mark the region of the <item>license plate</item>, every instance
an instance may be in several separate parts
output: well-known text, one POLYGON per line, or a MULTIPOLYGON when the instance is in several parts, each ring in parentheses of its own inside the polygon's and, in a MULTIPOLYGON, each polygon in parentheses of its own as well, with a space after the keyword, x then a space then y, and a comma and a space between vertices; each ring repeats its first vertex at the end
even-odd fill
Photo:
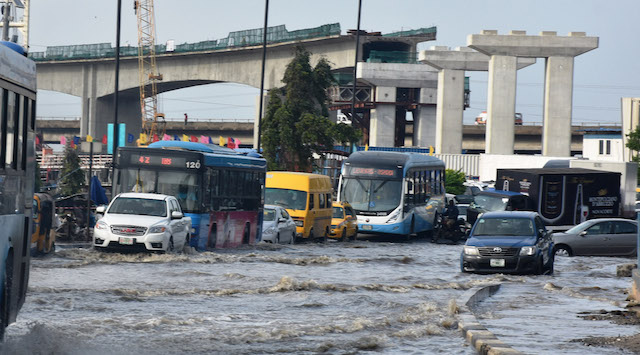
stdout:
POLYGON ((134 243, 134 238, 124 237, 119 237, 119 243, 125 245, 133 245, 134 243))
POLYGON ((370 225, 363 225, 362 228, 364 230, 372 230, 372 226, 370 225))
POLYGON ((504 267, 505 265, 505 260, 503 259, 490 259, 490 266, 493 267, 504 267))

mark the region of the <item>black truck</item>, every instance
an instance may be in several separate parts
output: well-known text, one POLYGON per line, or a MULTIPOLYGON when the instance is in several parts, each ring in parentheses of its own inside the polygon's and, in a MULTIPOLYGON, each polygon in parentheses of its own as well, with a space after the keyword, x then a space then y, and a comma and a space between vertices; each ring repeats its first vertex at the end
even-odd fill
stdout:
POLYGON ((609 217, 621 217, 620 173, 578 168, 542 168, 540 169, 497 169, 496 188, 521 193, 527 195, 533 200, 534 207, 548 226, 565 226, 578 224, 592 218, 609 217))

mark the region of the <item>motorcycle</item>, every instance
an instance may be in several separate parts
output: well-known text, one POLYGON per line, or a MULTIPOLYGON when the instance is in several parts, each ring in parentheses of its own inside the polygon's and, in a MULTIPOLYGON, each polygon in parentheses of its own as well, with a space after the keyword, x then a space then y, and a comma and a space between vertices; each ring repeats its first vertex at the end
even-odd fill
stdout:
POLYGON ((432 242, 437 243, 440 241, 443 241, 440 243, 449 243, 454 244, 466 238, 468 234, 470 229, 466 222, 463 218, 459 218, 453 223, 447 223, 446 219, 443 224, 442 223, 432 239, 432 242))

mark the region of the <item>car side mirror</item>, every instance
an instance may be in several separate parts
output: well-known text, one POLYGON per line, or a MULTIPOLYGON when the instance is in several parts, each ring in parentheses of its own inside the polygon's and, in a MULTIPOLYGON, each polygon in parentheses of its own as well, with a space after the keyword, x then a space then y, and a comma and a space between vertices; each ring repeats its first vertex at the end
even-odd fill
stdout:
POLYGON ((287 219, 285 218, 281 218, 277 221, 280 223, 283 223, 287 221, 287 219))
POLYGON ((178 211, 173 211, 171 214, 171 219, 179 219, 183 218, 183 213, 182 213, 178 211))
POLYGON ((96 208, 96 213, 104 214, 106 209, 106 206, 102 205, 97 207, 96 208))
POLYGON ((583 231, 579 233, 579 235, 585 237, 583 236, 587 235, 587 231, 583 231))

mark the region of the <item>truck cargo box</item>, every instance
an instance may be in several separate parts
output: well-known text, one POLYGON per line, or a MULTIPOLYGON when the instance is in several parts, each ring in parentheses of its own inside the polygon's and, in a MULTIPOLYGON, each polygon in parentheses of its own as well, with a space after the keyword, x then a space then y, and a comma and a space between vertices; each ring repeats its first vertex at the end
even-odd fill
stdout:
POLYGON ((609 217, 617 217, 621 216, 620 205, 620 173, 578 168, 546 168, 542 169, 497 169, 496 188, 517 192, 530 196, 534 202, 537 211, 548 225, 575 225, 592 218, 609 217))

